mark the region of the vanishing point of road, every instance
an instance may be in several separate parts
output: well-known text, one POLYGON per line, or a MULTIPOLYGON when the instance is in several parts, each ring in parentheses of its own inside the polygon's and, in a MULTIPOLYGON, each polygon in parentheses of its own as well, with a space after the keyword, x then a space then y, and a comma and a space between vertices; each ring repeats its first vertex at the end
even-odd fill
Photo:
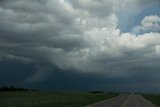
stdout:
POLYGON ((120 94, 119 96, 106 100, 93 104, 86 106, 87 107, 155 107, 154 105, 140 95, 134 94, 120 94))

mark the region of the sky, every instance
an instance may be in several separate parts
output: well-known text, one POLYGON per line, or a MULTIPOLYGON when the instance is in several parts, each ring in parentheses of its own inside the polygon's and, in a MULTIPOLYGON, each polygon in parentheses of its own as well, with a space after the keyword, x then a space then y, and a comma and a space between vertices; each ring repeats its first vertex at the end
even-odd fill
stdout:
POLYGON ((0 86, 5 85, 23 86, 45 90, 92 90, 113 91, 148 92, 160 92, 160 14, 160 0, 0 0, 0 86))

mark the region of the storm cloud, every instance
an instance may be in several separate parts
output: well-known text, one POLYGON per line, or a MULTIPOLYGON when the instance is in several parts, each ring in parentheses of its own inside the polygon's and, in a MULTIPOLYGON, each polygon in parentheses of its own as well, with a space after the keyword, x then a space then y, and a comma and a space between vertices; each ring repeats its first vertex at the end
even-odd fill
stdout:
POLYGON ((38 71, 34 71, 33 75, 26 78, 26 82, 39 81, 44 80, 49 77, 51 71, 50 67, 55 66, 65 71, 71 70, 75 72, 95 74, 103 78, 109 77, 114 78, 130 78, 133 76, 144 79, 143 74, 150 76, 152 76, 151 81, 160 81, 156 75, 159 75, 160 61, 159 62, 160 54, 160 20, 159 13, 156 15, 143 15, 143 19, 138 23, 134 24, 130 31, 126 32, 123 32, 123 27, 127 28, 136 17, 143 12, 145 8, 151 5, 159 4, 159 0, 150 1, 140 0, 120 0, 118 1, 112 0, 44 0, 1 0, 0 3, 0 60, 4 60, 11 59, 20 61, 24 63, 34 63, 38 71), (123 18, 126 19, 124 22, 123 18), (131 8, 127 10, 126 8, 131 8))

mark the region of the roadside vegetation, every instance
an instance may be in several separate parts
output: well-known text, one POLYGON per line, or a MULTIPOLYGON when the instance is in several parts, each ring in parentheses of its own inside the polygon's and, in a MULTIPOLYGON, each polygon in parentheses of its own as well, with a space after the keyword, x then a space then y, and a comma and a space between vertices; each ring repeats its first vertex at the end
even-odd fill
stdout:
POLYGON ((33 89, 31 89, 19 87, 15 87, 11 85, 9 86, 4 86, 0 87, 0 92, 4 92, 13 91, 37 91, 39 90, 33 89))
POLYGON ((0 94, 0 107, 83 107, 86 105, 101 101, 107 99, 117 96, 119 94, 115 93, 95 92, 59 92, 50 92, 32 91, 9 91, 5 92, 1 91, 0 94))
POLYGON ((157 107, 160 107, 160 94, 142 94, 143 98, 144 97, 152 103, 157 107))

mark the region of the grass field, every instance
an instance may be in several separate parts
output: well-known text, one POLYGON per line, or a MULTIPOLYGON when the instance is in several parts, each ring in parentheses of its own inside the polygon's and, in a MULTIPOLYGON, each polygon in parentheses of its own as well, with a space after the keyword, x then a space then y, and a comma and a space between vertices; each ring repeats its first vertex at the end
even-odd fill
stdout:
POLYGON ((143 94, 143 98, 144 97, 148 100, 155 105, 157 106, 155 107, 160 107, 160 94, 143 94))
POLYGON ((119 94, 111 93, 97 93, 73 92, 34 92, 28 91, 30 92, 25 91, 27 92, 0 92, 0 107, 83 107, 86 105, 90 104, 103 100, 113 97, 118 95, 119 94))

